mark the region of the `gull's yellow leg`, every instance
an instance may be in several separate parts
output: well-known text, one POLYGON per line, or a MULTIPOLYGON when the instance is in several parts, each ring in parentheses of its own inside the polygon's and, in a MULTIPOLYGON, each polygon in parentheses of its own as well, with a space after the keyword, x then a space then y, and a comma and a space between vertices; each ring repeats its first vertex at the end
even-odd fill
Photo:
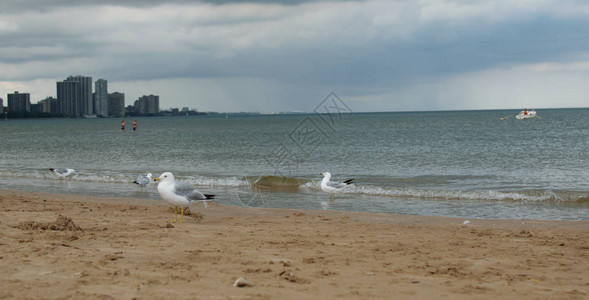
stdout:
POLYGON ((335 199, 335 194, 330 194, 330 201, 334 201, 335 199))
POLYGON ((173 223, 177 223, 177 208, 175 205, 175 217, 173 221, 171 222, 173 223))
POLYGON ((181 207, 181 219, 180 223, 183 223, 183 217, 184 211, 184 207, 181 207))

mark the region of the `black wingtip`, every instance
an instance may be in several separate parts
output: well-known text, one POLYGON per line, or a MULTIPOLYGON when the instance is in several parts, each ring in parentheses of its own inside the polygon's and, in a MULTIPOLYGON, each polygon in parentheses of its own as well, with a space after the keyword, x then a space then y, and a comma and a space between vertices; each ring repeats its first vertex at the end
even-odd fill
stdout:
POLYGON ((133 181, 134 184, 140 184, 136 181, 133 181))
POLYGON ((215 195, 211 194, 204 194, 205 198, 208 199, 214 199, 215 195))
POLYGON ((343 182, 347 184, 355 183, 354 182, 355 179, 353 177, 352 179, 348 179, 344 181, 343 182))
POLYGON ((50 171, 54 171, 56 169, 52 168, 49 168, 50 171))

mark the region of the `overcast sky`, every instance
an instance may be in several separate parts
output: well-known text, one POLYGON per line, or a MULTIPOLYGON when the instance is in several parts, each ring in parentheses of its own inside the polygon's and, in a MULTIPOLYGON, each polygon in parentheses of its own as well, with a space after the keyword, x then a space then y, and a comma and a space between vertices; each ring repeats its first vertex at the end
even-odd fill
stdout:
POLYGON ((6 94, 15 91, 30 93, 33 104, 47 96, 56 96, 56 83, 73 74, 107 79, 109 92, 124 92, 127 106, 142 95, 159 94, 161 108, 186 106, 204 111, 310 111, 331 92, 335 92, 353 111, 382 111, 573 107, 589 107, 589 1, 498 0, 364 1, 262 1, 194 1, 186 0, 156 1, 5 0, 0 2, 0 97, 6 99, 6 94))

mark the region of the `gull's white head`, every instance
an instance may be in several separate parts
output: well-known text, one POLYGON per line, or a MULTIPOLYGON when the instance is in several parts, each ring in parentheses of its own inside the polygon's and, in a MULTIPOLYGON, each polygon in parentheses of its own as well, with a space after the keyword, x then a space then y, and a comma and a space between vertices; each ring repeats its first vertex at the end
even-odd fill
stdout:
POLYGON ((152 173, 147 173, 146 177, 150 179, 152 178, 152 173))
POLYGON ((329 179, 331 178, 331 174, 328 172, 324 172, 319 175, 323 175, 325 178, 329 179))
POLYGON ((158 177, 154 178, 154 181, 159 181, 163 183, 166 182, 174 182, 174 175, 170 172, 164 172, 158 177))

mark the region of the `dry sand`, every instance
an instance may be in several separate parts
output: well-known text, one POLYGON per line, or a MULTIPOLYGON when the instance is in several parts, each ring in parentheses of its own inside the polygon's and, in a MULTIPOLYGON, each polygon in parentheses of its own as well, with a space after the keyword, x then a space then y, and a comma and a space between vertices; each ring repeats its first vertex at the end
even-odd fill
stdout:
POLYGON ((327 211, 243 208, 212 205, 207 210, 199 205, 192 207, 193 214, 185 218, 183 224, 170 224, 174 213, 163 203, 151 200, 107 198, 0 190, 0 298, 25 299, 300 299, 589 299, 589 221, 471 220, 469 224, 463 225, 465 219, 327 211), (253 286, 239 288, 232 285, 240 277, 246 278, 253 286))

